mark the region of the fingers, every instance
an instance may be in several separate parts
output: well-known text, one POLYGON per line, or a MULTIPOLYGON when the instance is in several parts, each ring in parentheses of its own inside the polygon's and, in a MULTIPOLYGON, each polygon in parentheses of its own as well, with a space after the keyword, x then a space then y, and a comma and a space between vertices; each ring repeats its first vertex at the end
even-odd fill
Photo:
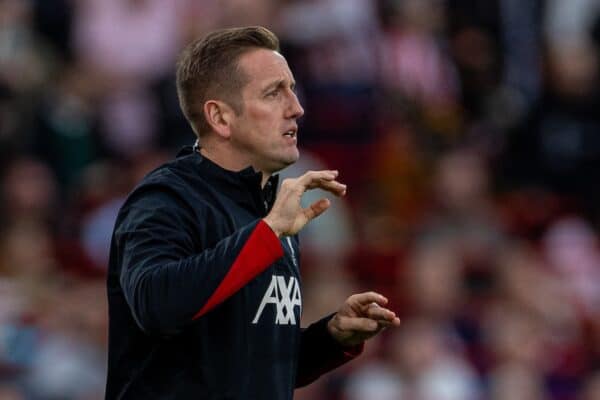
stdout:
POLYGON ((329 208, 331 203, 328 199, 321 199, 312 204, 307 208, 303 210, 308 220, 309 221, 317 217, 329 208))
POLYGON ((388 299, 376 292, 367 292, 353 295, 348 298, 348 303, 355 312, 346 315, 343 317, 351 317, 361 319, 367 319, 372 320, 384 326, 396 326, 400 325, 400 321, 395 312, 382 306, 388 303, 388 299))
POLYGON ((338 196, 345 195, 347 186, 335 180, 338 175, 338 171, 330 170, 326 170, 322 171, 309 171, 297 179, 298 181, 304 191, 319 188, 327 191, 338 196))
POLYGON ((376 332, 380 327, 377 321, 367 318, 351 317, 347 317, 339 316, 337 323, 337 329, 343 332, 376 332))
POLYGON ((337 170, 322 170, 320 171, 308 171, 304 174, 298 178, 299 183, 303 186, 307 188, 314 182, 321 180, 326 181, 333 181, 339 174, 337 170))
POLYGON ((302 208, 301 203, 302 196, 306 190, 317 188, 321 188, 337 195, 344 195, 346 192, 346 186, 334 180, 338 176, 338 171, 324 170, 322 171, 310 171, 298 178, 292 179, 286 179, 282 182, 281 187, 276 200, 271 211, 264 219, 277 236, 296 234, 299 231, 311 220, 317 217, 327 210, 331 205, 330 201, 326 199, 322 199, 312 204, 307 208, 302 208))
POLYGON ((382 295, 376 292, 370 291, 371 292, 366 292, 358 294, 353 295, 348 298, 348 302, 352 305, 362 307, 370 305, 372 302, 380 306, 384 306, 388 303, 388 299, 382 295))
POLYGON ((385 328, 393 326, 400 326, 400 319, 395 316, 389 319, 384 319, 360 317, 347 317, 339 316, 337 323, 337 329, 343 332, 359 332, 372 333, 377 332, 385 328))
POLYGON ((286 179, 282 182, 281 191, 295 191, 302 193, 308 190, 319 188, 338 196, 342 196, 346 194, 347 186, 335 180, 338 175, 338 171, 326 170, 321 171, 309 171, 298 178, 294 179, 286 179))
POLYGON ((395 312, 384 307, 381 307, 388 303, 388 299, 381 294, 371 291, 350 296, 348 300, 355 310, 359 310, 359 315, 372 319, 384 326, 400 326, 400 319, 396 316, 395 312))
POLYGON ((400 326, 400 320, 393 311, 386 308, 381 307, 375 303, 372 303, 368 308, 366 312, 367 317, 371 319, 376 320, 380 325, 385 327, 392 326, 400 326))
POLYGON ((396 327, 400 325, 400 320, 394 312, 382 306, 388 303, 388 299, 376 292, 366 292, 350 296, 328 324, 329 331, 334 338, 340 343, 344 345, 353 345, 364 341, 376 335, 388 327, 396 327))
POLYGON ((318 188, 329 192, 337 196, 342 196, 346 194, 347 186, 337 181, 331 181, 319 180, 311 183, 307 188, 309 190, 318 188))
POLYGON ((392 321, 397 315, 392 311, 386 308, 381 307, 375 303, 371 303, 373 304, 369 305, 366 311, 366 316, 372 319, 379 320, 385 320, 392 321))

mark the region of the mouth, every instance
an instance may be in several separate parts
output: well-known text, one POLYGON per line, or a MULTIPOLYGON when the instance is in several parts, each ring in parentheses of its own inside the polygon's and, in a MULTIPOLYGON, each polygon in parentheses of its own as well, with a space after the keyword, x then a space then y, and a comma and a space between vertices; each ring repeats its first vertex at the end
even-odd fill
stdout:
POLYGON ((285 137, 288 137, 293 139, 297 137, 297 128, 293 128, 283 133, 284 138, 285 137))

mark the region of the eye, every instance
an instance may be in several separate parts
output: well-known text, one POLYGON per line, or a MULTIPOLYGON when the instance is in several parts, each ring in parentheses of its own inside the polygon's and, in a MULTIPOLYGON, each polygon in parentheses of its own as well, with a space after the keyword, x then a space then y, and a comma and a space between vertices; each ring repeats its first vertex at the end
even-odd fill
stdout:
POLYGON ((274 89, 276 90, 271 91, 266 94, 266 97, 269 97, 274 98, 278 96, 280 92, 280 90, 278 89, 274 89))

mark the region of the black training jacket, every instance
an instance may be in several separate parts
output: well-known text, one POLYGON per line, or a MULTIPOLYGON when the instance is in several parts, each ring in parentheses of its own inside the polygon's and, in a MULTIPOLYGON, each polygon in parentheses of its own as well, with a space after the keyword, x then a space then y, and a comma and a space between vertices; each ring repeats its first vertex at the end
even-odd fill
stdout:
POLYGON ((305 329, 300 329, 301 301, 298 242, 296 237, 278 238, 262 220, 273 205, 278 177, 272 177, 263 190, 261 186, 261 174, 249 168, 239 172, 226 171, 190 148, 181 152, 175 160, 160 167, 147 175, 128 197, 118 216, 113 234, 107 283, 109 308, 109 354, 106 399, 255 399, 266 400, 292 399, 294 388, 310 383, 323 373, 344 363, 360 352, 360 348, 343 349, 333 340, 326 330, 327 317, 305 329))

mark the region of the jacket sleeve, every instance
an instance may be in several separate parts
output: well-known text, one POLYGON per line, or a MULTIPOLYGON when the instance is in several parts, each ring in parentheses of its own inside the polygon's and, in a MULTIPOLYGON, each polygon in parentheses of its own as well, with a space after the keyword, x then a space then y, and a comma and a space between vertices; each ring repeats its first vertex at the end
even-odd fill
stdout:
POLYGON ((296 388, 308 385, 325 373, 330 371, 346 363, 361 354, 364 348, 364 343, 351 347, 342 347, 330 334, 327 329, 327 322, 334 316, 332 314, 311 325, 302 331, 298 365, 296 380, 296 388))
POLYGON ((199 318, 232 295, 284 254, 280 241, 267 224, 261 220, 256 220, 220 240, 214 247, 198 250, 193 235, 201 229, 187 205, 178 200, 177 196, 168 192, 155 190, 139 196, 125 206, 115 228, 114 239, 120 263, 120 284, 133 315, 139 326, 148 333, 169 334, 176 332, 194 319, 199 318))

